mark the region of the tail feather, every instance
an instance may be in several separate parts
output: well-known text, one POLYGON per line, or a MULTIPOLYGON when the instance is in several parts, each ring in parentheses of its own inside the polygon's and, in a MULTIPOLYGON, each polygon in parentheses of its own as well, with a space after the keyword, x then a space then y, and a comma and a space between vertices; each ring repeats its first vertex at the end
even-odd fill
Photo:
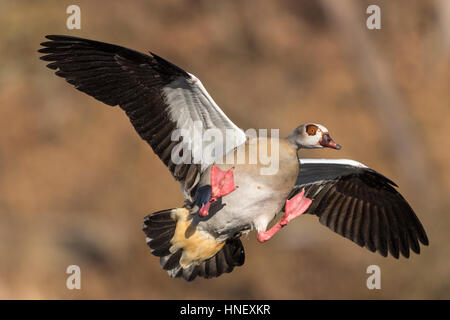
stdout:
POLYGON ((156 256, 163 257, 171 254, 169 250, 171 245, 170 240, 174 235, 176 225, 176 221, 173 220, 170 215, 172 210, 161 210, 163 211, 156 212, 146 217, 145 216, 143 229, 147 236, 147 243, 151 249, 151 253, 156 256))
POLYGON ((165 270, 171 270, 177 268, 178 265, 179 267, 179 262, 182 254, 182 250, 181 249, 179 250, 173 254, 170 254, 166 256, 160 258, 160 263, 161 267, 165 270))
POLYGON ((225 244, 222 243, 221 249, 214 255, 202 261, 192 261, 189 265, 180 264, 183 254, 183 248, 179 248, 174 252, 172 241, 176 233, 177 223, 178 219, 176 214, 179 209, 175 208, 156 212, 144 218, 143 230, 147 236, 147 243, 153 255, 160 257, 160 264, 163 269, 166 270, 171 277, 182 277, 188 281, 194 280, 197 276, 205 278, 213 278, 232 271, 237 266, 241 266, 245 260, 245 255, 243 246, 241 242, 238 238, 226 240, 225 244))

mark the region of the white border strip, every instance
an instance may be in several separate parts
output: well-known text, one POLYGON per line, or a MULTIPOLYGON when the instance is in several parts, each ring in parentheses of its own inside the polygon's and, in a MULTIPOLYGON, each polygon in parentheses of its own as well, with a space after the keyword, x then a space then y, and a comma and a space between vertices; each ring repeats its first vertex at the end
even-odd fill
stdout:
POLYGON ((314 164, 335 164, 348 165, 356 167, 368 168, 367 166, 357 161, 348 159, 300 159, 300 164, 309 164, 307 163, 314 164))

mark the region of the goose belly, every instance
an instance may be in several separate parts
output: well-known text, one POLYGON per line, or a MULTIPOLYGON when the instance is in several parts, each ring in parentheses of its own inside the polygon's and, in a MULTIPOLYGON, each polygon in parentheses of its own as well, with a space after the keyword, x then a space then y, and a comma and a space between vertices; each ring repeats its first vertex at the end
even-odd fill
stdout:
POLYGON ((219 239, 223 240, 232 236, 241 231, 256 228, 258 229, 265 228, 270 221, 274 218, 281 209, 290 190, 277 191, 273 186, 258 179, 252 179, 248 178, 240 180, 238 175, 235 179, 236 184, 239 188, 215 202, 211 204, 209 216, 205 218, 198 218, 198 227, 212 234, 219 239))

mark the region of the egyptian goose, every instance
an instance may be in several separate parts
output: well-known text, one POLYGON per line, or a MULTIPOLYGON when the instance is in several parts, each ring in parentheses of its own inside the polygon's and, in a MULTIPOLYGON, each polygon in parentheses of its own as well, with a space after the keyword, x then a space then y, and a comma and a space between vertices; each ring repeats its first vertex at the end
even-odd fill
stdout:
POLYGON ((228 118, 210 96, 198 78, 153 53, 143 54, 120 46, 69 36, 51 35, 40 50, 42 60, 51 62, 47 66, 77 89, 111 106, 119 105, 125 112, 139 135, 149 144, 179 182, 186 201, 181 207, 153 213, 144 218, 143 230, 152 253, 160 258, 161 267, 172 277, 182 277, 190 282, 198 276, 206 278, 217 277, 244 263, 245 254, 239 236, 252 230, 258 231, 258 241, 265 242, 290 221, 303 213, 316 214, 320 222, 339 234, 384 256, 389 253, 396 258, 401 254, 408 258, 411 250, 420 253, 419 241, 428 246, 427 236, 420 222, 407 202, 395 189, 395 183, 373 170, 355 161, 339 160, 298 159, 298 150, 304 148, 342 148, 331 139, 327 128, 318 124, 306 124, 298 126, 285 140, 274 137, 249 137, 228 118), (266 165, 259 160, 251 164, 249 151, 252 146, 262 147, 277 145, 279 170, 271 174, 263 174, 261 169, 266 165), (219 145, 209 157, 205 157, 205 150, 211 150, 213 139, 198 139, 211 130, 226 137, 226 142, 219 145), (285 212, 283 218, 267 230, 269 224, 281 210, 285 212), (245 161, 236 161, 243 153, 245 161))

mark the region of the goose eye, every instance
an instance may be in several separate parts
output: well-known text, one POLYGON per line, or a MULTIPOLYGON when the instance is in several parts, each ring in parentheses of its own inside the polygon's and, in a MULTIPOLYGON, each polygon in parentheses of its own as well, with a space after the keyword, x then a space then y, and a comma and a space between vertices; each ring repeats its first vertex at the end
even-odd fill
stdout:
POLYGON ((317 131, 317 129, 318 129, 316 125, 307 125, 306 127, 306 131, 308 135, 312 136, 316 135, 317 131))

